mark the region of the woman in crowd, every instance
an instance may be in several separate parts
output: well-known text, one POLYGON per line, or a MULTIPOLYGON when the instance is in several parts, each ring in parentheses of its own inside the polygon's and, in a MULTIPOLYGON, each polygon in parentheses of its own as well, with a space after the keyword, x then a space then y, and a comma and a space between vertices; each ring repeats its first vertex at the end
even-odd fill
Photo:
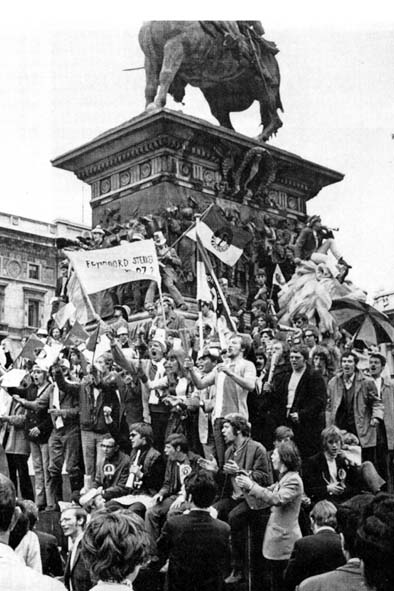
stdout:
POLYGON ((284 591, 283 574, 291 554, 295 541, 302 537, 298 519, 304 490, 302 480, 299 473, 301 464, 299 453, 293 441, 282 441, 274 450, 272 456, 273 467, 279 474, 279 481, 267 488, 258 485, 247 475, 237 475, 236 482, 246 494, 261 502, 263 506, 271 506, 271 514, 265 532, 263 544, 263 555, 266 560, 271 574, 271 591, 284 591))
POLYGON ((85 531, 82 541, 82 554, 83 558, 90 568, 92 579, 99 581, 90 591, 130 591, 133 582, 137 576, 141 567, 148 558, 149 548, 149 539, 144 527, 142 519, 136 515, 122 510, 111 512, 104 509, 94 513, 85 531))
POLYGON ((165 364, 165 373, 164 377, 154 380, 148 380, 147 384, 149 389, 159 391, 161 400, 168 408, 168 422, 165 436, 166 438, 173 433, 182 433, 186 435, 187 428, 186 423, 188 415, 187 410, 187 398, 189 391, 190 383, 185 374, 184 364, 185 354, 182 349, 171 349, 167 357, 165 364))

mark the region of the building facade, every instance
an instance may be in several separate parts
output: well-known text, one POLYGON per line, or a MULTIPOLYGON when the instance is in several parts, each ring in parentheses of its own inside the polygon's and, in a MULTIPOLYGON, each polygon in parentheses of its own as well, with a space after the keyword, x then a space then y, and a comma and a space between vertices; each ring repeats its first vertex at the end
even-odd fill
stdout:
POLYGON ((14 342, 20 341, 22 337, 27 336, 41 327, 45 327, 50 314, 51 300, 55 296, 56 281, 58 276, 59 256, 55 240, 59 237, 74 239, 88 229, 86 226, 63 220, 56 220, 51 223, 43 222, 11 214, 0 212, 0 340, 7 336, 14 342))
MULTIPOLYGON (((384 313, 389 317, 390 321, 394 324, 394 290, 384 291, 380 291, 374 296, 374 300, 373 305, 380 311, 384 313)), ((391 376, 394 377, 394 344, 390 343, 381 345, 382 353, 386 356, 388 368, 391 376)))

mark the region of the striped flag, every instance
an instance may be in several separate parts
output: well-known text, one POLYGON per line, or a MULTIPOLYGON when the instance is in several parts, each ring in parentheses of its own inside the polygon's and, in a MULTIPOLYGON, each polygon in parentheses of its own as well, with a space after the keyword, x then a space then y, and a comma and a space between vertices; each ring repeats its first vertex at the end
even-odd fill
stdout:
MULTIPOLYGON (((203 246, 217 257, 224 263, 230 266, 234 266, 241 256, 245 247, 253 239, 251 234, 230 224, 226 219, 219 207, 215 205, 211 205, 202 215, 198 225, 198 231, 201 242, 203 246)), ((196 230, 197 226, 195 224, 185 236, 196 241, 196 230)))

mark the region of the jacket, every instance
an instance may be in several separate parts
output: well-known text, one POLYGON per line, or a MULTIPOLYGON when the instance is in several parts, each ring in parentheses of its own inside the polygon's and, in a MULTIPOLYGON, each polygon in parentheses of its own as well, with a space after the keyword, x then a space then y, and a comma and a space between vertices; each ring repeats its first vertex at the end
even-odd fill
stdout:
MULTIPOLYGON (((245 453, 242 457, 241 461, 234 457, 235 448, 231 445, 226 449, 224 462, 234 459, 238 464, 240 469, 247 471, 254 482, 263 486, 267 486, 272 483, 272 475, 267 453, 263 445, 249 438, 246 443, 246 448, 245 453)), ((230 498, 233 493, 232 479, 230 475, 226 474, 221 470, 216 477, 221 488, 220 498, 230 498)))
POLYGON ((9 412, 8 420, 5 424, 5 435, 3 441, 3 445, 6 453, 26 455, 27 457, 30 453, 30 444, 26 437, 24 429, 27 410, 13 398, 9 412))
MULTIPOLYGON (((179 463, 175 460, 167 460, 165 471, 164 480, 163 484, 160 489, 158 494, 162 496, 163 498, 178 494, 181 489, 181 484, 179 476, 179 463)), ((188 452, 186 461, 189 463, 192 470, 197 468, 200 457, 192 452, 188 452)))
POLYGON ((211 517, 208 512, 201 510, 192 510, 189 514, 177 515, 166 521, 158 543, 159 554, 164 560, 169 557, 168 576, 168 591, 220 591, 223 587, 223 574, 225 570, 226 560, 229 549, 230 526, 222 521, 211 517))
POLYGON ((344 477, 343 480, 345 487, 343 494, 336 496, 330 496, 326 489, 330 481, 330 477, 328 465, 324 452, 320 452, 307 459, 303 462, 303 470, 302 470, 305 486, 305 492, 311 500, 313 504, 321 500, 326 499, 336 503, 340 503, 360 492, 358 485, 358 478, 357 469, 349 464, 344 457, 338 455, 336 459, 337 471, 341 470, 344 477))
POLYGON ((299 591, 368 591, 360 566, 360 559, 352 559, 344 565, 339 567, 335 570, 319 575, 311 577, 303 581, 299 587, 299 591))
MULTIPOLYGON (((384 406, 380 399, 373 379, 366 377, 358 369, 355 373, 355 387, 353 405, 355 424, 358 437, 362 448, 372 447, 376 446, 376 428, 371 426, 370 423, 372 418, 383 419, 384 411, 384 406)), ((341 372, 329 381, 327 390, 328 394, 326 420, 328 426, 336 423, 336 416, 345 392, 345 387, 342 377, 344 373, 341 372)))
POLYGON ((387 440, 387 446, 388 450, 394 450, 394 383, 386 377, 383 379, 381 391, 381 398, 384 409, 384 413, 383 420, 385 428, 387 440))
POLYGON ((64 392, 79 398, 80 420, 81 430, 92 431, 98 433, 108 433, 108 427, 105 422, 103 409, 105 405, 112 408, 112 419, 118 426, 120 422, 120 402, 117 389, 117 382, 112 379, 112 373, 108 377, 96 385, 90 382, 85 378, 81 383, 69 382, 65 380, 62 384, 64 392), (94 392, 96 388, 98 391, 98 395, 95 399, 94 392))
POLYGON ((304 491, 303 483, 300 476, 297 472, 286 472, 278 482, 267 488, 254 484, 248 495, 253 497, 271 506, 271 512, 265 532, 263 544, 263 555, 266 559, 275 560, 285 560, 289 559, 295 542, 302 537, 301 531, 298 521, 302 498, 304 491))
POLYGON ((312 369, 307 365, 295 391, 293 403, 289 413, 297 412, 299 416, 299 422, 292 422, 290 418, 286 418, 286 409, 288 393, 288 387, 292 373, 291 370, 283 374, 274 391, 272 396, 277 396, 280 402, 276 404, 276 411, 280 413, 276 420, 280 420, 279 424, 287 424, 293 429, 295 437, 295 441, 302 457, 308 457, 320 451, 320 435, 325 425, 325 413, 327 397, 326 388, 324 380, 320 373, 312 369))
POLYGON ((285 587, 289 591, 293 591, 298 584, 309 577, 330 571, 346 563, 345 557, 343 553, 340 535, 335 532, 332 528, 323 528, 315 534, 307 536, 296 541, 288 564, 284 576, 285 587))
MULTIPOLYGON (((67 387, 68 383, 65 378, 61 368, 55 368, 54 377, 56 384, 59 389, 59 405, 62 412, 61 416, 65 428, 74 425, 79 424, 79 398, 75 396, 75 392, 79 387, 79 383, 74 383, 75 391, 67 387)), ((49 405, 50 410, 54 408, 54 389, 50 392, 49 405)), ((56 428, 56 416, 51 416, 54 427, 56 428)))
POLYGON ((73 591, 89 591, 92 587, 95 581, 92 581, 89 571, 89 569, 85 564, 82 558, 81 551, 81 542, 79 542, 76 552, 72 568, 71 567, 71 551, 69 552, 66 563, 64 575, 64 582, 67 589, 70 590, 72 585, 73 591))
POLYGON ((27 409, 25 424, 25 431, 27 439, 35 442, 41 444, 47 443, 52 430, 52 423, 50 415, 48 413, 49 401, 50 395, 53 389, 53 385, 48 382, 42 391, 38 395, 38 389, 33 383, 26 389, 26 400, 25 404, 27 409), (33 437, 29 434, 30 430, 35 427, 39 427, 40 433, 37 437, 33 437))
POLYGON ((303 228, 298 237, 295 246, 295 257, 304 260, 309 260, 311 256, 321 245, 324 239, 333 237, 333 233, 322 228, 317 233, 317 242, 313 231, 309 226, 303 228))
POLYGON ((130 460, 129 456, 118 450, 111 459, 103 457, 98 466, 96 474, 94 486, 97 487, 103 487, 103 499, 108 500, 123 495, 123 490, 129 475, 129 468, 130 460), (108 467, 112 466, 114 469, 108 474, 108 467))

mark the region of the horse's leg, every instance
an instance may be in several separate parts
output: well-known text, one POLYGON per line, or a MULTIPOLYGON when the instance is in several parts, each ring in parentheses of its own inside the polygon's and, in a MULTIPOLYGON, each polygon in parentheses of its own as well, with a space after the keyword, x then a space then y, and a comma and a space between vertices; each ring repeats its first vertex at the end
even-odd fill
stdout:
POLYGON ((183 45, 180 36, 178 36, 170 40, 165 44, 163 61, 159 79, 159 87, 154 102, 156 107, 161 108, 165 106, 168 92, 171 84, 175 76, 181 65, 184 55, 183 45))
POLYGON ((150 58, 146 56, 144 65, 145 69, 146 82, 145 91, 145 97, 146 101, 145 106, 147 110, 154 101, 155 97, 158 88, 159 80, 159 69, 157 63, 154 62, 150 56, 150 58))
POLYGON ((279 96, 279 89, 273 88, 269 88, 266 96, 259 99, 261 120, 263 127, 261 134, 257 137, 261 141, 267 141, 273 135, 275 135, 279 128, 283 126, 283 124, 277 112, 279 96))
POLYGON ((213 89, 202 89, 204 95, 209 105, 212 114, 218 121, 220 125, 229 129, 234 129, 231 122, 229 114, 230 112, 224 105, 217 92, 217 88, 213 89))

